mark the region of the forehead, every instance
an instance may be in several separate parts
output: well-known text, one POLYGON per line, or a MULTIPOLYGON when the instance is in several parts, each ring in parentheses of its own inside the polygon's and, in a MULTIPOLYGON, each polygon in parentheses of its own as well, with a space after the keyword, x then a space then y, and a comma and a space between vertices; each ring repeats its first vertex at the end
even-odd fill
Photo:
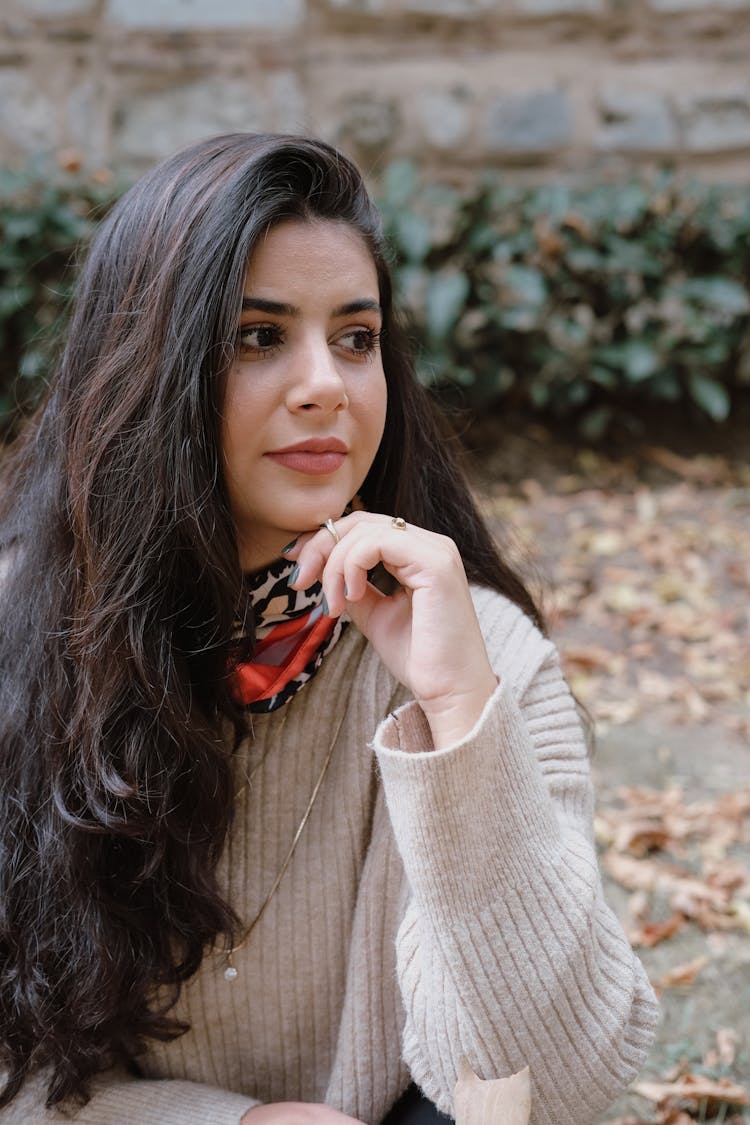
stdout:
POLYGON ((283 290, 287 295, 309 290, 311 286, 333 288, 356 288, 358 297, 378 297, 378 277, 373 256, 362 235, 347 223, 333 221, 289 219, 274 225, 262 236, 249 257, 244 294, 259 295, 259 290, 272 289, 278 293, 283 290))

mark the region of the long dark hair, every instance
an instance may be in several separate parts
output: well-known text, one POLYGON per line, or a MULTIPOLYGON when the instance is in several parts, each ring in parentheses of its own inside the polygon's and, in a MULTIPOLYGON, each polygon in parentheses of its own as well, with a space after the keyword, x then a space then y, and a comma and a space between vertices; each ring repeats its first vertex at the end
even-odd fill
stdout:
POLYGON ((221 470, 219 434, 225 375, 234 350, 248 257, 262 233, 286 217, 333 219, 359 230, 376 262, 384 320, 382 347, 389 394, 385 437, 361 493, 365 505, 454 537, 471 580, 496 588, 538 620, 530 595, 496 552, 413 371, 394 309, 379 219, 354 165, 324 143, 295 137, 232 135, 205 141, 160 164, 126 194, 101 226, 84 267, 61 365, 45 402, 5 462, 0 499, 0 828, 0 1060, 8 1074, 0 1106, 12 1101, 32 1066, 49 1070, 48 1105, 86 1096, 88 1079, 101 1068, 138 1055, 148 1038, 171 1038, 186 1030, 168 1014, 182 983, 196 971, 208 946, 239 923, 219 892, 215 872, 232 812, 231 754, 245 727, 228 690, 226 673, 232 622, 241 598, 242 573, 221 470))

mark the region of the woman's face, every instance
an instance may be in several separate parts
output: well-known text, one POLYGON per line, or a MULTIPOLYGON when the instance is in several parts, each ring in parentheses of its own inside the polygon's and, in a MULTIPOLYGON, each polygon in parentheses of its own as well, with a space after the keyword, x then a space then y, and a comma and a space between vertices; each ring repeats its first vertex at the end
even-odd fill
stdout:
POLYGON ((377 274, 372 257, 359 233, 345 224, 328 221, 287 220, 273 227, 253 252, 248 266, 236 354, 228 377, 222 423, 222 445, 225 479, 238 540, 243 570, 257 570, 279 556, 282 547, 302 531, 316 529, 325 519, 338 517, 363 483, 380 443, 384 427, 387 395, 378 337, 382 325, 377 274))

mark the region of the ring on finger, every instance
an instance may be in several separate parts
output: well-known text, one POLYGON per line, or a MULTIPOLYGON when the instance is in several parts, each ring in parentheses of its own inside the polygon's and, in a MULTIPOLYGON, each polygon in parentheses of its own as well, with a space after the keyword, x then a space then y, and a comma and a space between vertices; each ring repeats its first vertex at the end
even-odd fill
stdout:
POLYGON ((337 531, 334 523, 332 519, 328 517, 321 526, 327 530, 331 535, 336 543, 340 542, 340 537, 337 531))
POLYGON ((393 516, 391 522, 391 524, 394 529, 401 530, 406 530, 407 526, 406 521, 402 517, 398 516, 393 516))

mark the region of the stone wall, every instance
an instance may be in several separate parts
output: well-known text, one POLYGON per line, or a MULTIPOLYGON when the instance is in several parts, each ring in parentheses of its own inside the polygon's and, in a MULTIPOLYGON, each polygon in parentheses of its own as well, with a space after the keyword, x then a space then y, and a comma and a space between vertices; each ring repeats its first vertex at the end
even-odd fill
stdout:
POLYGON ((433 174, 457 177, 481 164, 499 167, 515 178, 616 174, 633 165, 674 164, 713 178, 742 180, 750 176, 750 0, 0 0, 0 161, 17 163, 38 150, 62 153, 65 160, 132 173, 178 147, 214 132, 251 129, 313 132, 340 145, 373 173, 397 155, 417 156, 433 174))

